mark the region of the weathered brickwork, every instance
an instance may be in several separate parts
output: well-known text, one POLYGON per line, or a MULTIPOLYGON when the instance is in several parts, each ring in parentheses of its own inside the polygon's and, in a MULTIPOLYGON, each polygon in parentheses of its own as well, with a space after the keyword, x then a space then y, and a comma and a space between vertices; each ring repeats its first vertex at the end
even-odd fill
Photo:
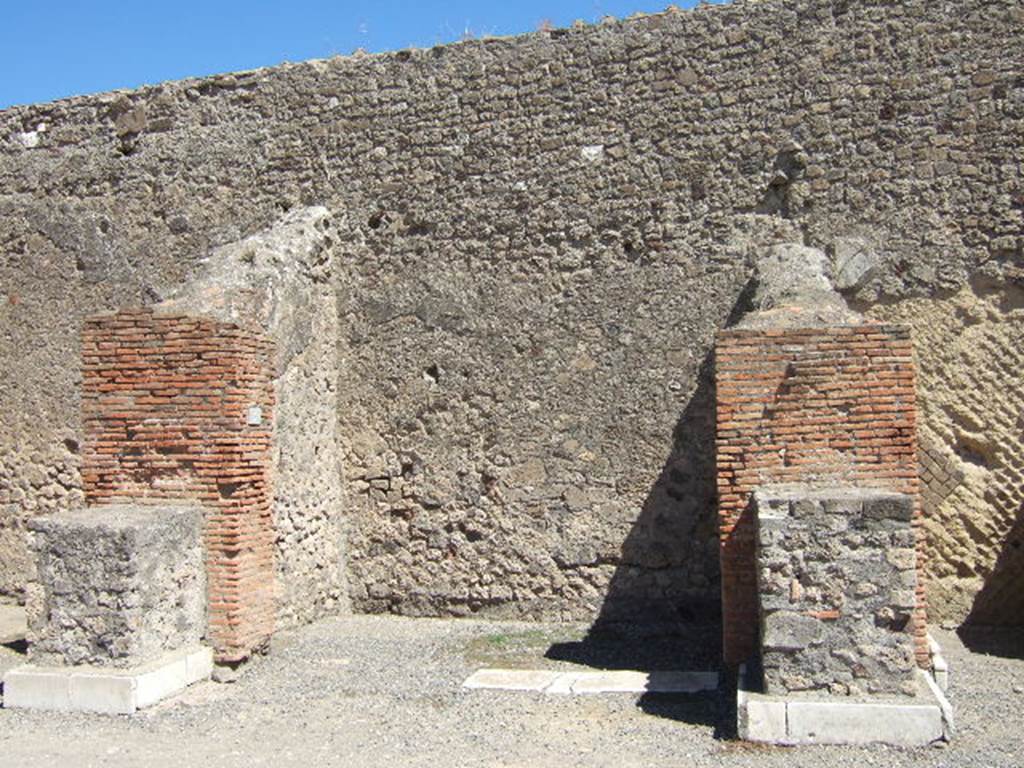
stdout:
MULTIPOLYGON (((907 495, 915 501, 915 530, 920 526, 916 442, 915 376, 909 332, 903 326, 868 324, 846 327, 735 329, 722 332, 716 348, 717 452, 725 661, 732 663, 744 662, 756 649, 758 614, 754 519, 750 496, 761 485, 831 482, 847 486, 884 489, 907 495)), ((915 631, 919 660, 925 661, 927 653, 923 605, 923 585, 919 584, 915 631)))
MULTIPOLYGON (((830 254, 845 294, 863 309, 932 305, 981 278, 1005 289, 1021 279, 1024 147, 1023 14, 1019 1, 761 0, 386 55, 342 57, 7 110, 0 114, 0 539, 0 593, 17 600, 23 579, 25 518, 79 499, 77 337, 83 317, 130 304, 160 303, 192 280, 225 243, 243 243, 301 207, 324 206, 337 226, 328 245, 336 323, 324 323, 316 358, 336 361, 336 377, 291 373, 300 391, 336 396, 336 434, 345 482, 330 483, 338 463, 316 454, 317 508, 294 486, 280 502, 288 524, 280 547, 300 554, 282 563, 300 620, 343 607, 346 590, 357 610, 583 619, 611 605, 711 618, 719 593, 710 353, 716 333, 743 303, 754 251, 777 239, 807 243, 830 254), (333 573, 319 580, 315 561, 331 559, 333 573)), ((1008 530, 1009 503, 971 491, 971 524, 929 528, 941 595, 957 594, 953 618, 966 616, 1002 545, 1008 530)), ((1024 457, 1007 451, 999 482, 1011 502, 1024 457)), ((966 366, 997 375, 1001 368, 962 345, 944 345, 966 366)), ((330 425, 318 416, 305 448, 332 441, 330 425)), ((924 419, 948 447, 954 443, 937 410, 924 419)), ((965 484, 944 505, 944 519, 954 519, 965 484)), ((941 344, 921 348, 936 361, 941 344)))
POLYGON ((274 534, 271 510, 271 447, 274 401, 272 369, 273 345, 259 334, 228 324, 180 315, 160 316, 140 310, 88 318, 82 332, 82 416, 84 431, 82 478, 88 504, 105 504, 120 501, 159 503, 191 499, 206 510, 205 528, 209 637, 221 662, 243 659, 267 640, 275 627, 274 534), (261 410, 258 418, 250 418, 253 407, 261 410))

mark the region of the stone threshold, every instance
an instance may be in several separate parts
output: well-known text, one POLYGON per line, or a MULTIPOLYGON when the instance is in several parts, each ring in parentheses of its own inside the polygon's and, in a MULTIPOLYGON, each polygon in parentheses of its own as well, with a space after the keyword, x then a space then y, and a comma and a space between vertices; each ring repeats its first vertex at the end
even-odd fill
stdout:
POLYGON ((194 647, 167 654, 155 661, 132 668, 68 667, 44 667, 27 664, 8 671, 3 680, 3 708, 20 708, 59 711, 88 712, 108 714, 129 714, 153 705, 193 684, 210 678, 213 667, 212 648, 194 647))
POLYGON ((462 685, 467 689, 526 691, 565 695, 622 693, 693 693, 717 690, 719 677, 718 672, 696 671, 661 671, 647 672, 626 670, 582 672, 574 671, 507 669, 481 669, 469 677, 462 685))
POLYGON ((769 695, 753 692, 749 686, 745 664, 740 670, 737 698, 738 735, 743 740, 788 746, 817 744, 848 745, 884 744, 905 747, 918 747, 952 739, 954 730, 953 711, 941 688, 929 672, 918 669, 920 694, 914 698, 869 700, 865 697, 849 700, 838 697, 803 695, 769 695))

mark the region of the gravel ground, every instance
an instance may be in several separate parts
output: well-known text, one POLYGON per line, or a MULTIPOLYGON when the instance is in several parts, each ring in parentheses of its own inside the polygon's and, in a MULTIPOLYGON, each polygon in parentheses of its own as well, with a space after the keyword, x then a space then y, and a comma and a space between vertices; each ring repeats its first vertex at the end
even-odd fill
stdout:
MULTIPOLYGON (((1004 768, 1024 766, 1024 655, 989 637, 983 647, 1004 655, 969 652, 953 632, 935 632, 952 665, 951 699, 958 713, 958 737, 950 747, 915 750, 822 747, 795 749, 758 747, 729 740, 730 697, 723 693, 694 696, 608 695, 563 698, 529 693, 463 690, 459 685, 475 668, 494 661, 509 661, 521 666, 542 658, 550 646, 576 649, 584 634, 580 627, 477 621, 358 617, 329 620, 278 636, 270 654, 254 661, 236 684, 204 683, 167 702, 129 718, 0 710, 0 765, 5 766, 255 766, 558 766, 787 766, 980 766, 1004 768)), ((21 659, 12 649, 0 647, 0 672, 21 659)), ((557 665, 568 665, 577 655, 555 652, 557 665)))

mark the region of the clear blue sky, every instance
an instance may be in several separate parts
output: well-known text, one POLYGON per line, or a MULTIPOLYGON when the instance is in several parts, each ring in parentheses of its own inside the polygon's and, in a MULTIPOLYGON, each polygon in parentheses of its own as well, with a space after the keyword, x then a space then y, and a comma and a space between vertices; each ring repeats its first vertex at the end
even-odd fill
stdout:
MULTIPOLYGON (((372 52, 412 47, 427 47, 468 36, 505 35, 535 30, 542 22, 565 27, 578 18, 591 23, 606 15, 622 17, 637 11, 662 11, 671 0, 507 0, 503 2, 362 0, 303 0, 272 2, 261 0, 120 0, 0 0, 0 108, 150 83, 350 53, 359 47, 372 52)), ((692 7, 694 0, 675 0, 679 7, 692 7)))

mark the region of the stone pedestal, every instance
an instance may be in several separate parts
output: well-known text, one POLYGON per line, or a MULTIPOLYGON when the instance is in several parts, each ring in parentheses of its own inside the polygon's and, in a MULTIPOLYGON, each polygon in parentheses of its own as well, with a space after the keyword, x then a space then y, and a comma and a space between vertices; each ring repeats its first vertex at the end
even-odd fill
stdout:
POLYGON ((872 489, 800 485, 762 487, 753 494, 762 675, 750 674, 742 667, 737 696, 737 727, 741 739, 778 744, 858 744, 881 743, 909 747, 950 740, 954 733, 953 711, 936 679, 946 680, 946 668, 935 648, 932 653, 935 677, 917 666, 913 617, 916 605, 917 565, 913 498, 908 495, 872 489))
POLYGON ((29 663, 8 673, 4 680, 6 707, 131 714, 210 676, 213 662, 211 649, 200 646, 206 627, 206 584, 202 540, 203 515, 200 509, 184 506, 109 505, 36 518, 30 526, 37 568, 27 592, 29 663))
POLYGON ((904 694, 913 697, 917 692, 913 614, 916 603, 916 560, 913 499, 906 495, 863 489, 767 487, 755 492, 761 644, 765 692, 772 695, 806 690, 843 695, 904 694))
POLYGON ((128 667, 152 661, 164 653, 198 645, 205 632, 205 572, 202 543, 202 512, 194 508, 173 506, 111 505, 35 518, 30 525, 38 572, 28 589, 29 655, 33 665, 90 665, 100 667, 128 667))

